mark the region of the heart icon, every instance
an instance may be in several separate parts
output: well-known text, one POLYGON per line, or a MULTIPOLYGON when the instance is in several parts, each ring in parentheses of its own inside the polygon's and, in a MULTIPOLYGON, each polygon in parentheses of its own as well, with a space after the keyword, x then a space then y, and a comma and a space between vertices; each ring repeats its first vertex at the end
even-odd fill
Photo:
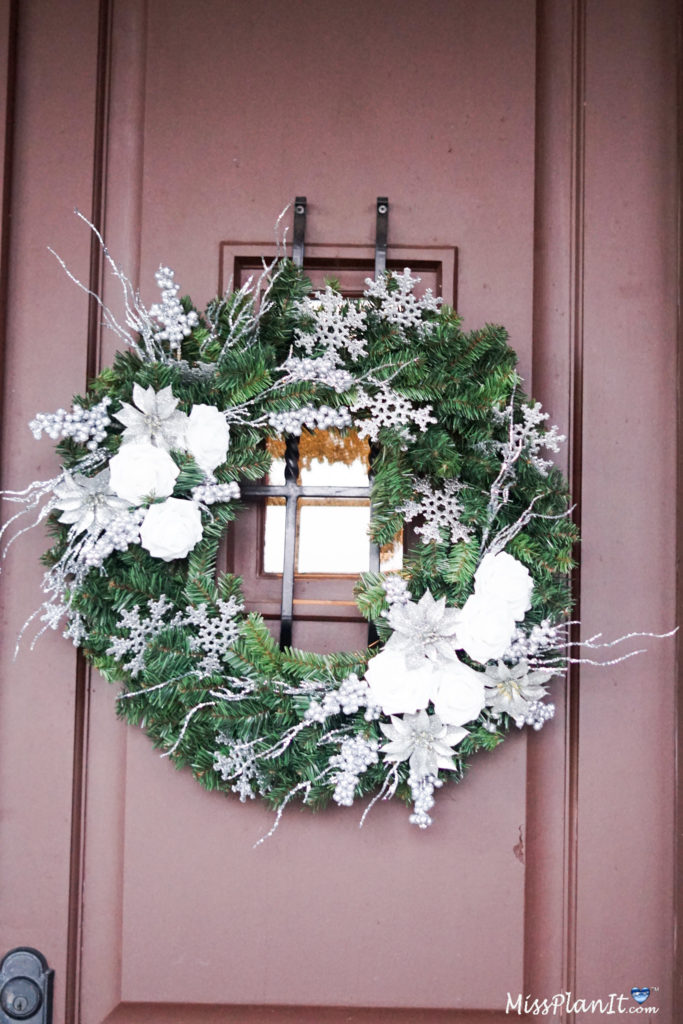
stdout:
POLYGON ((646 1001, 650 994, 650 988, 641 988, 635 987, 631 989, 631 994, 633 998, 637 1003, 641 1004, 646 1001))

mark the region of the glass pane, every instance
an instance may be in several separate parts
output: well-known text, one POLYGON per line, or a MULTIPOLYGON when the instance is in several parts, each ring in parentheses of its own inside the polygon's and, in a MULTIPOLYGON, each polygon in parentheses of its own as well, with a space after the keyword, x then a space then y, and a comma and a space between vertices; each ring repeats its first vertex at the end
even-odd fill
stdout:
MULTIPOLYGON (((370 544, 368 534, 370 515, 370 502, 358 499, 343 502, 335 499, 301 499, 299 503, 297 559, 297 572, 303 574, 356 575, 369 569, 370 544)), ((400 536, 390 545, 384 546, 380 552, 380 567, 384 572, 402 567, 402 545, 400 536)))
POLYGON ((350 503, 321 499, 302 499, 299 503, 297 569, 299 573, 356 575, 369 568, 369 545, 368 530, 370 515, 369 501, 356 500, 350 503))
POLYGON ((284 557, 285 517, 285 498, 270 498, 266 499, 263 559, 263 572, 282 574, 284 557))
POLYGON ((272 461, 270 469, 265 478, 265 483, 273 485, 283 485, 285 482, 284 472, 285 466, 284 456, 285 452, 285 441, 277 438, 268 438, 266 444, 266 448, 272 457, 272 461))

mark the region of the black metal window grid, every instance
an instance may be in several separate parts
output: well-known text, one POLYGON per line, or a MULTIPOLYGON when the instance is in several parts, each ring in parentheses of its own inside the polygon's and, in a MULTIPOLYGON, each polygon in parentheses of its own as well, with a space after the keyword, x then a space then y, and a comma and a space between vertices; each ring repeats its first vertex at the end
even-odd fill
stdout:
MULTIPOLYGON (((354 499, 361 498, 369 501, 372 515, 372 463, 376 450, 371 446, 368 485, 355 487, 305 485, 299 484, 299 441, 297 436, 286 436, 284 484, 248 484, 241 487, 243 498, 285 498, 285 526, 279 642, 281 648, 291 646, 292 636, 298 510, 300 498, 354 499)), ((375 276, 383 273, 386 267, 389 204, 387 197, 377 197, 375 261, 375 276)), ((305 196, 296 196, 294 207, 292 258, 296 266, 303 267, 304 261, 306 214, 307 201, 305 196)), ((369 570, 378 573, 380 565, 379 546, 369 541, 369 570)), ((378 636, 371 622, 368 627, 368 644, 375 642, 378 636)))
MULTIPOLYGON (((299 483, 299 438, 289 435, 286 439, 284 484, 251 484, 243 486, 242 493, 245 498, 285 498, 285 518, 280 627, 280 647, 291 646, 296 565, 296 547, 299 498, 350 499, 359 498, 371 500, 372 477, 370 473, 368 486, 349 487, 313 485, 303 485, 299 483)), ((376 544, 370 542, 369 567, 371 571, 379 571, 380 553, 376 544)), ((369 629, 369 643, 377 639, 372 623, 369 629)))

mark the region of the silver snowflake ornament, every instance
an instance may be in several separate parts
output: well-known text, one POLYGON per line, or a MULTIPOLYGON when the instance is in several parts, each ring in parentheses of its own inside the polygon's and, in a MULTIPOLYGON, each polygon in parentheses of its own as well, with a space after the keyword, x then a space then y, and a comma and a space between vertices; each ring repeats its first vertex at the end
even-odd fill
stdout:
POLYGON ((192 627, 197 631, 189 640, 190 649, 203 655, 197 666, 196 670, 201 679, 222 672, 222 659, 233 646, 240 632, 240 625, 236 618, 245 606, 235 598, 231 596, 228 601, 218 600, 215 610, 204 604, 188 607, 183 623, 192 627))
POLYGON ((420 279, 411 275, 410 268, 405 268, 402 274, 394 271, 374 279, 366 279, 367 288, 364 293, 366 299, 373 301, 383 318, 403 329, 413 328, 422 329, 424 325, 423 312, 437 313, 442 299, 433 296, 431 289, 427 289, 420 299, 413 294, 413 289, 420 279))
POLYGON ((123 434, 123 443, 149 443, 167 451, 184 448, 188 418, 186 414, 177 410, 178 400, 173 395, 171 385, 156 392, 151 385, 145 390, 136 382, 133 386, 133 396, 134 406, 123 401, 121 410, 113 414, 125 427, 123 434))
POLYGON ((339 355, 343 352, 348 353, 353 361, 366 354, 365 342, 363 335, 366 324, 364 311, 360 310, 339 293, 327 285, 324 292, 319 292, 296 303, 294 309, 312 322, 313 332, 309 333, 297 328, 294 341, 295 345, 303 347, 309 355, 317 345, 323 346, 329 361, 337 366, 341 360, 339 355))
POLYGON ((519 727, 523 726, 532 706, 548 692, 543 684, 552 678, 553 673, 548 671, 530 670, 527 660, 523 659, 511 667, 500 661, 494 666, 489 666, 485 671, 486 703, 495 716, 505 713, 513 718, 519 727))
POLYGON ((438 663, 456 660, 456 633, 460 614, 459 610, 446 608, 445 597, 435 600, 428 589, 417 603, 413 602, 392 605, 388 613, 388 621, 394 631, 384 648, 404 652, 406 664, 409 669, 421 668, 426 658, 438 663))
POLYGON ((179 624, 180 614, 178 613, 169 621, 166 616, 173 611, 173 605, 166 596, 162 595, 159 599, 147 601, 147 611, 141 612, 140 605, 135 605, 131 610, 120 609, 117 629, 128 631, 128 636, 114 634, 111 638, 112 642, 106 653, 123 663, 125 669, 135 678, 144 670, 145 656, 149 643, 163 631, 179 624))
POLYGON ((456 765, 453 760, 454 748, 468 733, 463 727, 444 725, 438 715, 430 715, 423 709, 414 714, 406 714, 401 717, 391 715, 391 723, 380 723, 380 727, 389 741, 380 748, 386 760, 397 762, 408 760, 411 772, 416 780, 437 775, 439 769, 456 770, 456 765))
POLYGON ((363 388, 358 387, 356 397, 350 406, 353 412, 368 410, 367 418, 360 416, 353 421, 361 439, 367 438, 372 442, 377 442, 381 427, 395 428, 408 441, 412 436, 409 429, 410 424, 418 426, 422 432, 426 431, 429 423, 437 423, 436 419, 431 415, 432 409, 431 405, 416 407, 412 402, 396 392, 385 382, 371 381, 378 389, 374 395, 363 388))
POLYGON ((109 485, 110 474, 108 467, 91 478, 79 473, 71 474, 65 473, 61 481, 55 486, 52 507, 63 511, 58 521, 71 525, 75 534, 85 531, 97 536, 128 508, 128 503, 113 493, 109 485))
POLYGON ((426 479, 414 478, 413 489, 418 497, 408 500, 403 507, 404 518, 408 523, 418 516, 422 516, 424 520, 423 525, 415 527, 415 533, 421 534, 424 545, 432 541, 439 543, 443 542, 442 530, 449 530, 451 543, 470 540, 472 535, 471 530, 461 522, 463 507, 458 497, 464 485, 454 479, 445 480, 442 490, 434 489, 426 479))

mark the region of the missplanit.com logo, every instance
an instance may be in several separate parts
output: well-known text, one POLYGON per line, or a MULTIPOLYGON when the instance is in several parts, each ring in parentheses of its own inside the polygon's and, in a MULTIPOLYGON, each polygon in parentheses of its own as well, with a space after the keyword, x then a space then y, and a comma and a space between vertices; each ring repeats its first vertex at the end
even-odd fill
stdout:
POLYGON ((536 1016, 558 1016, 562 1014, 579 1014, 621 1015, 644 1014, 653 1015, 659 1013, 659 1007, 653 1004, 646 1005, 652 992, 658 992, 657 986, 652 988, 635 986, 631 989, 630 994, 611 993, 604 997, 590 1000, 576 997, 569 991, 561 992, 545 998, 528 995, 507 993, 506 1014, 515 1013, 519 1015, 536 1016))

